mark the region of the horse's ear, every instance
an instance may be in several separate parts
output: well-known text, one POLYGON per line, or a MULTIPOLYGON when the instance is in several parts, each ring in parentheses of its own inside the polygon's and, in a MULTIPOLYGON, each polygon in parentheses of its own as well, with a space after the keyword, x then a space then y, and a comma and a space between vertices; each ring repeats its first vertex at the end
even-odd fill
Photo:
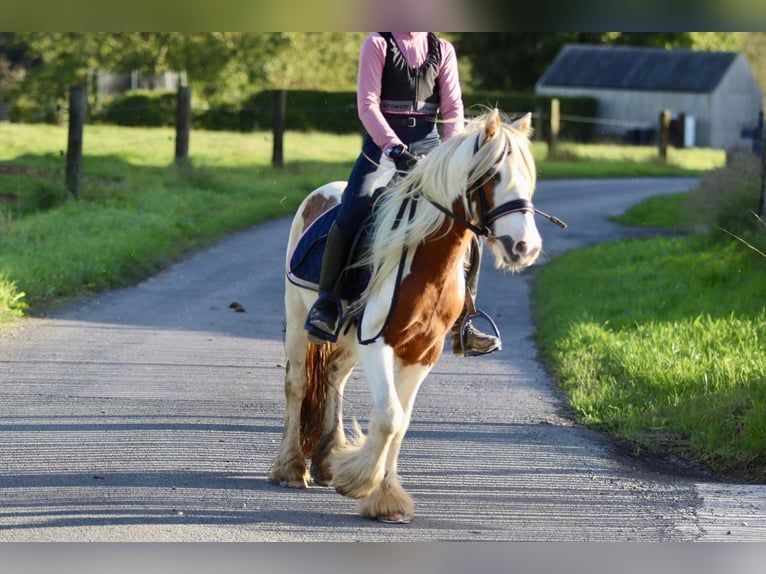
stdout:
POLYGON ((526 137, 530 137, 532 133, 532 114, 529 112, 520 118, 512 122, 511 126, 522 132, 526 137))
POLYGON ((499 111, 495 108, 488 114, 487 119, 485 125, 485 136, 482 143, 485 143, 493 138, 499 132, 501 124, 501 120, 499 111))

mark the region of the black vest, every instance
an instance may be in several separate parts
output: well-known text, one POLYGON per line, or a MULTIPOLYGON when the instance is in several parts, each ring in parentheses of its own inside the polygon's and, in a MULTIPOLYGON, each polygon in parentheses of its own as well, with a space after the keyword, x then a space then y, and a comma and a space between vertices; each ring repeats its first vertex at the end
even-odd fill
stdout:
POLYGON ((439 40, 435 34, 428 32, 428 55, 425 62, 417 69, 411 67, 400 50, 391 32, 380 32, 388 44, 382 78, 381 109, 382 113, 410 114, 425 115, 436 118, 440 103, 438 77, 442 58, 439 40))

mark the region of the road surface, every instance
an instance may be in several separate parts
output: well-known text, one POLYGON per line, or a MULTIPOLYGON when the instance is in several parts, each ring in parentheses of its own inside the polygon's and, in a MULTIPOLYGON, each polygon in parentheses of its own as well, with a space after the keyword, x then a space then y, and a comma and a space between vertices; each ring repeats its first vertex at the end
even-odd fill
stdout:
MULTIPOLYGON (((320 486, 297 492, 268 484, 266 477, 281 434, 284 355, 282 344, 283 257, 290 220, 287 216, 230 237, 134 287, 109 292, 0 333, 0 541, 633 541, 766 540, 766 493, 763 486, 720 484, 703 476, 633 460, 605 436, 573 423, 535 351, 529 301, 535 269, 516 275, 500 274, 485 257, 478 304, 496 320, 504 341, 503 351, 486 357, 456 358, 446 352, 421 389, 399 462, 402 481, 417 503, 412 524, 393 527, 358 517, 353 501, 320 486)), ((693 179, 640 179, 626 180, 540 182, 535 204, 570 223, 566 231, 539 220, 548 259, 567 249, 647 232, 620 228, 606 219, 647 197, 691 188, 693 179)), ((366 423, 369 401, 363 373, 355 373, 347 386, 346 415, 366 423)))

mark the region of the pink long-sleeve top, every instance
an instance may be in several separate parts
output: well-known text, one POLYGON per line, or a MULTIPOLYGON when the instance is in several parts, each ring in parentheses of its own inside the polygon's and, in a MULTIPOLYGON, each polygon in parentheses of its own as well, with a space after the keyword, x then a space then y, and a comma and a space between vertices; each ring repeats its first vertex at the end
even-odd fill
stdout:
MULTIPOLYGON (((357 85, 357 104, 359 117, 363 125, 376 144, 383 150, 403 143, 386 121, 380 109, 380 97, 382 89, 382 72, 386 61, 387 42, 379 33, 373 33, 364 40, 360 52, 357 85)), ((445 140, 462 131, 464 127, 464 114, 456 55, 453 44, 440 37, 442 61, 438 79, 440 90, 440 111, 444 126, 443 136, 445 140)), ((421 66, 426 60, 428 53, 428 41, 426 32, 394 32, 393 36, 407 61, 414 68, 421 66)))

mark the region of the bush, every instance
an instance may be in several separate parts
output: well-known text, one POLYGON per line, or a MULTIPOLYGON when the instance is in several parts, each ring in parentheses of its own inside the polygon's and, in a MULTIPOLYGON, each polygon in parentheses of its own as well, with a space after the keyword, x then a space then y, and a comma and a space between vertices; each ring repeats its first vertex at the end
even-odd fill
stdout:
POLYGON ((104 103, 102 108, 97 112, 92 113, 91 118, 94 122, 128 126, 140 126, 151 127, 174 126, 176 115, 176 92, 143 90, 133 90, 123 95, 117 96, 104 103))
MULTIPOLYGON (((286 94, 286 129, 305 132, 314 131, 337 134, 359 133, 362 129, 356 109, 356 93, 352 91, 336 92, 313 90, 289 90, 286 94)), ((92 115, 93 121, 130 126, 175 126, 176 93, 137 90, 112 99, 97 113, 92 115)), ((229 103, 205 109, 203 105, 194 108, 193 127, 200 129, 248 132, 273 129, 273 90, 256 92, 241 102, 229 103)), ((476 114, 495 106, 508 115, 514 115, 530 112, 535 114, 537 139, 547 138, 549 130, 547 119, 552 96, 494 91, 473 91, 462 94, 467 115, 476 114)), ((561 115, 596 117, 597 103, 592 97, 565 98, 560 99, 561 115)), ((561 121, 561 140, 587 142, 593 140, 593 125, 588 123, 561 121)))
MULTIPOLYGON (((329 92, 313 90, 291 90, 286 93, 286 129, 298 131, 317 131, 326 133, 345 134, 359 132, 362 128, 356 111, 356 92, 329 92)), ((243 131, 262 130, 272 129, 273 115, 273 91, 264 91, 252 95, 243 103, 240 114, 243 131)))
MULTIPOLYGON (((536 139, 548 140, 550 132, 548 119, 550 111, 552 96, 529 93, 514 93, 498 91, 474 91, 462 93, 467 115, 474 111, 480 112, 487 107, 497 107, 504 113, 514 115, 530 112, 534 114, 535 121, 534 125, 536 139)), ((560 116, 576 116, 593 118, 597 117, 597 100, 590 97, 557 97, 560 103, 560 116)), ((568 122, 562 119, 560 127, 559 139, 567 141, 580 142, 591 142, 594 138, 594 124, 582 122, 568 122)))
POLYGON ((699 185, 689 193, 688 208, 696 215, 695 219, 711 232, 720 229, 740 237, 757 246, 761 249, 766 248, 766 229, 756 216, 759 204, 762 171, 760 158, 746 150, 737 150, 728 154, 726 166, 709 172, 701 178, 699 185))

